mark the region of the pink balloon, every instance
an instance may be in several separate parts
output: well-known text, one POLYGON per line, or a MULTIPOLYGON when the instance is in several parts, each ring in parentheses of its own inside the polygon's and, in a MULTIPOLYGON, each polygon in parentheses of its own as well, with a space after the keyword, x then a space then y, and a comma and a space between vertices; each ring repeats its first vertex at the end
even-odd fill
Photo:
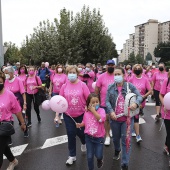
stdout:
POLYGON ((47 62, 45 62, 45 67, 49 67, 49 63, 47 62))
POLYGON ((168 92, 164 97, 164 105, 167 110, 170 110, 170 102, 169 104, 170 100, 170 92, 168 92))
POLYGON ((96 82, 93 82, 92 84, 92 88, 95 89, 96 85, 96 82))
POLYGON ((49 100, 45 100, 42 104, 42 109, 45 110, 50 110, 50 105, 49 100))
POLYGON ((66 111, 68 107, 68 103, 66 99, 62 96, 58 95, 54 96, 53 96, 50 101, 50 105, 51 109, 55 112, 62 113, 66 111))

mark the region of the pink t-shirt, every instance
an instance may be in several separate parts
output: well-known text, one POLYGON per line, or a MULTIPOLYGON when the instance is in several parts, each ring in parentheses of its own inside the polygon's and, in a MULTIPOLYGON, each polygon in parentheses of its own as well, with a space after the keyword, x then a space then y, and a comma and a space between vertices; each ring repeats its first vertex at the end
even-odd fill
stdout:
MULTIPOLYGON (((84 78, 82 76, 78 76, 78 79, 82 81, 83 81, 84 78)), ((78 74, 84 74, 84 70, 83 70, 78 74)))
MULTIPOLYGON (((168 79, 165 79, 162 84, 160 91, 160 94, 164 95, 163 96, 167 94, 169 91, 170 93, 170 82, 168 83, 168 87, 167 85, 168 79)), ((165 119, 166 119, 170 120, 170 110, 167 111, 165 116, 164 106, 162 106, 161 109, 162 118, 165 119)))
POLYGON ((26 76, 26 74, 20 74, 18 77, 20 78, 25 88, 26 85, 27 74, 26 76))
POLYGON ((165 78, 166 80, 168 76, 168 73, 164 71, 162 74, 159 70, 159 72, 156 72, 153 76, 152 80, 154 84, 154 89, 158 91, 160 91, 162 84, 165 78))
MULTIPOLYGON (((122 88, 122 86, 117 86, 118 92, 118 96, 115 109, 115 114, 118 115, 124 113, 124 110, 125 100, 121 92, 122 88)), ((122 122, 126 121, 127 119, 127 117, 125 116, 123 116, 119 118, 118 117, 117 121, 122 122)))
POLYGON ((17 76, 18 74, 18 70, 16 70, 15 72, 14 70, 14 75, 17 76))
POLYGON ((25 89, 23 84, 20 78, 16 77, 14 77, 13 81, 7 80, 5 80, 5 88, 10 91, 14 93, 20 92, 21 94, 25 93, 25 89))
POLYGON ((106 72, 102 74, 97 81, 96 85, 99 89, 100 87, 100 95, 101 105, 102 107, 106 107, 106 101, 105 103, 106 97, 106 95, 108 87, 110 84, 114 83, 114 74, 111 75, 106 72))
POLYGON ((3 121, 13 121, 12 113, 13 114, 15 114, 21 111, 21 108, 19 103, 13 93, 6 89, 5 89, 3 94, 0 95, 0 122, 3 121))
POLYGON ((26 83, 26 90, 28 94, 36 94, 38 91, 38 89, 33 89, 34 86, 41 86, 42 84, 41 80, 39 76, 37 76, 35 77, 36 76, 33 77, 28 77, 26 83), (36 77, 37 77, 37 79, 36 81, 36 77), (38 81, 38 85, 37 83, 38 81))
POLYGON ((54 74, 51 78, 51 80, 53 87, 52 85, 53 89, 53 93, 59 93, 62 86, 62 85, 66 83, 67 76, 63 73, 61 74, 56 74, 58 73, 54 74))
POLYGON ((145 74, 146 77, 149 81, 150 83, 152 80, 152 73, 153 72, 149 71, 145 74))
POLYGON ((101 117, 101 122, 98 121, 93 114, 94 113, 89 112, 91 111, 85 112, 83 119, 83 121, 82 121, 85 125, 85 129, 84 133, 94 137, 103 137, 105 136, 105 132, 104 123, 106 119, 106 114, 104 109, 103 108, 99 108, 97 111, 97 112, 101 117))
POLYGON ((54 75, 55 74, 55 70, 51 70, 50 68, 50 74, 51 72, 50 77, 50 81, 51 79, 54 75))
POLYGON ((99 78, 102 74, 103 73, 97 73, 96 76, 97 81, 99 78))
POLYGON ((128 82, 129 82, 129 80, 135 75, 132 73, 130 74, 126 73, 125 76, 125 81, 128 82))
POLYGON ((87 87, 88 87, 90 92, 93 93, 94 91, 93 87, 92 89, 92 84, 94 81, 95 77, 95 73, 91 70, 90 72, 86 72, 83 74, 87 74, 91 77, 87 78, 83 78, 83 81, 86 82, 87 82, 87 87))
POLYGON ((65 98, 67 100, 68 104, 68 108, 66 112, 66 114, 71 116, 73 117, 77 117, 81 115, 85 112, 86 100, 90 93, 88 88, 86 84, 79 80, 77 80, 79 81, 75 84, 69 82, 69 81, 61 87, 60 92, 59 94, 65 98))

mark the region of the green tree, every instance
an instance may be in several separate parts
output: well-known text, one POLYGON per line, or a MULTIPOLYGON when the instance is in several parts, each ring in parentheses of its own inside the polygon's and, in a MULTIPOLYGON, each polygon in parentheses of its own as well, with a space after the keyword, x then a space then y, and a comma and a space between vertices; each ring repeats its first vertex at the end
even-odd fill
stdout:
POLYGON ((159 44, 157 46, 154 51, 155 58, 156 57, 160 57, 161 58, 159 62, 165 62, 165 63, 169 61, 170 59, 170 41, 168 42, 162 42, 159 44))
POLYGON ((140 64, 144 64, 144 60, 142 56, 139 55, 141 54, 137 54, 136 57, 136 63, 140 64))
POLYGON ((148 52, 145 58, 146 61, 152 61, 152 55, 148 52))
POLYGON ((128 59, 129 63, 134 64, 136 63, 136 60, 134 52, 130 53, 130 54, 128 59))

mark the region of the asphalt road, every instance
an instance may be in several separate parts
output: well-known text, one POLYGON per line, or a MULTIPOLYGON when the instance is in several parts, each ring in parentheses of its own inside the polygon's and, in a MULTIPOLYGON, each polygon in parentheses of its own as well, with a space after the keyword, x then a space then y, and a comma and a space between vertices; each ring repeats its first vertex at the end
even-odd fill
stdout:
MULTIPOLYGON (((19 164, 16 168, 16 170, 88 170, 86 158, 86 154, 81 152, 80 147, 80 142, 78 138, 77 143, 77 161, 71 166, 66 166, 65 163, 67 159, 68 155, 67 144, 67 139, 65 127, 64 123, 58 128, 56 128, 53 122, 54 117, 54 113, 51 111, 45 111, 41 110, 42 123, 38 123, 36 116, 34 111, 32 111, 32 126, 29 132, 29 138, 24 138, 17 121, 15 121, 15 125, 16 133, 12 136, 13 142, 12 148, 14 153, 19 156, 15 156, 19 160, 19 164)), ((143 124, 140 124, 140 133, 143 140, 140 145, 136 143, 135 137, 132 140, 132 149, 129 167, 130 170, 168 170, 168 156, 163 153, 163 149, 165 138, 165 129, 164 125, 160 132, 159 129, 161 125, 161 121, 156 124, 152 116, 155 114, 155 107, 151 106, 147 106, 144 110, 145 115, 143 121, 142 119, 143 124)), ((104 147, 104 166, 100 169, 105 170, 120 170, 120 161, 115 161, 112 159, 114 152, 113 142, 109 147, 104 147)), ((5 158, 2 169, 3 170, 7 168, 9 162, 5 158)))

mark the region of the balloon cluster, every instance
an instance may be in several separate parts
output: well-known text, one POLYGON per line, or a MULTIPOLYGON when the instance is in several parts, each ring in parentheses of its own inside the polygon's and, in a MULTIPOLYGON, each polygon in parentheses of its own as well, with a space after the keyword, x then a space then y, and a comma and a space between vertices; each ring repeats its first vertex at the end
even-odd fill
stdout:
POLYGON ((53 96, 50 100, 45 100, 42 104, 42 108, 45 110, 50 110, 50 109, 54 111, 55 112, 62 113, 66 111, 68 107, 68 103, 66 99, 63 97, 59 95, 55 95, 57 96, 53 96))

